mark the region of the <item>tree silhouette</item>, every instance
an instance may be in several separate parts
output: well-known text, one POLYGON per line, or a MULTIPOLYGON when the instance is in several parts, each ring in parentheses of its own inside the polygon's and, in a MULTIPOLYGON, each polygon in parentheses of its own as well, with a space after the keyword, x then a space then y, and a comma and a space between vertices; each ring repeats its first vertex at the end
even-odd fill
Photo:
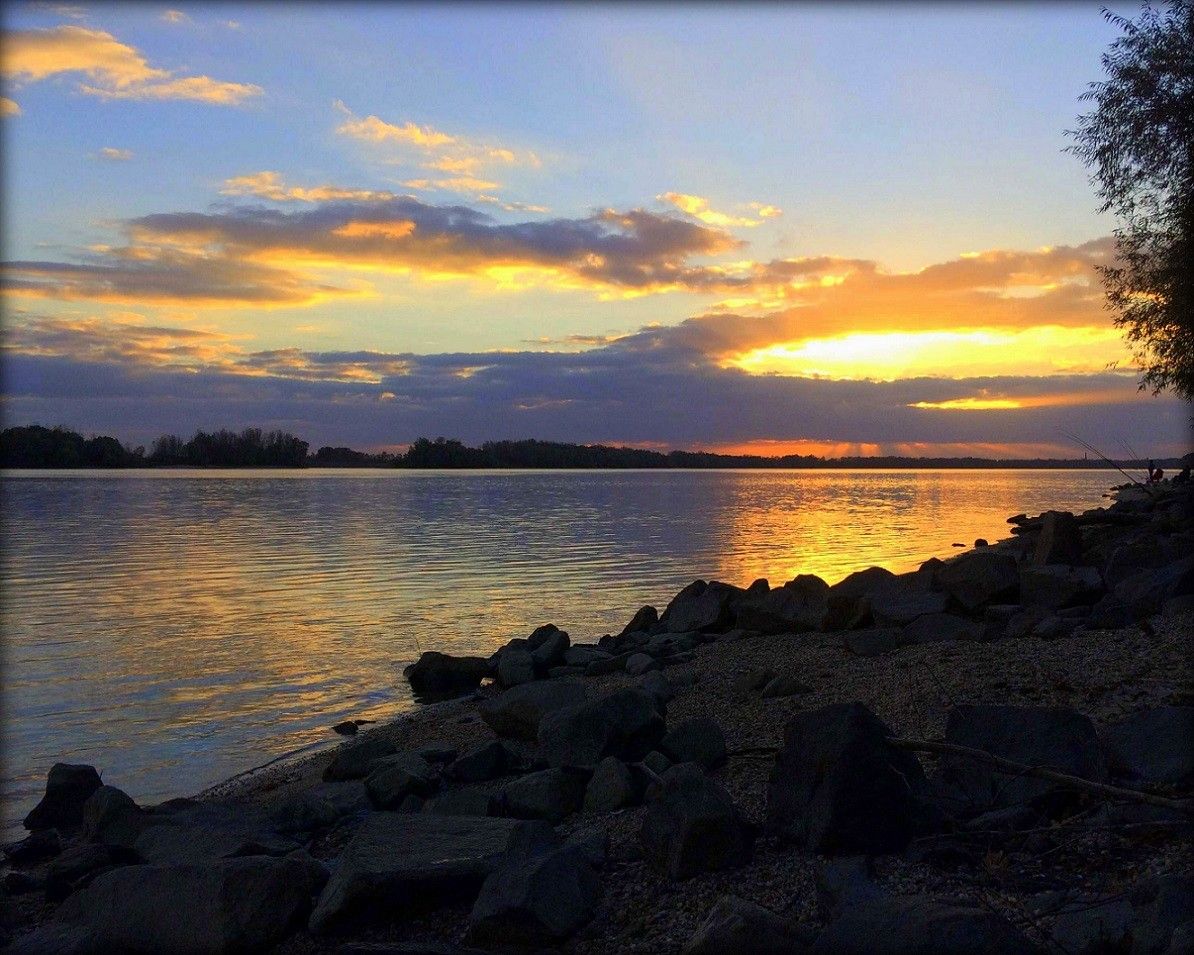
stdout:
POLYGON ((1108 79, 1092 83, 1080 99, 1094 104, 1093 110, 1079 117, 1071 151, 1090 166, 1103 212, 1113 211, 1122 224, 1116 228, 1117 262, 1100 268, 1110 307, 1143 371, 1140 387, 1158 393, 1168 387, 1187 400, 1194 400, 1194 5, 1188 0, 1175 0, 1160 10, 1145 3, 1136 22, 1104 10, 1104 17, 1124 31, 1101 58, 1108 79))

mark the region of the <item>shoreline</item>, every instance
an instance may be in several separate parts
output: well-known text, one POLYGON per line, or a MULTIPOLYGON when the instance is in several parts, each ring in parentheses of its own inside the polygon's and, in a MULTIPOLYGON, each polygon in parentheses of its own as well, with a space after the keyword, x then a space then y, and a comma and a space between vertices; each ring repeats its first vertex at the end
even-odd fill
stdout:
MULTIPOLYGON (((590 673, 557 659, 570 672, 514 674, 552 636, 512 641, 482 667, 497 678, 462 697, 408 711, 337 746, 285 756, 155 810, 183 827, 194 824, 188 813, 219 810, 260 823, 317 792, 336 805, 329 817, 293 840, 335 880, 358 829, 372 818, 442 819, 425 807, 463 790, 479 793, 500 818, 529 818, 527 811, 511 811, 511 792, 520 781, 557 771, 533 741, 491 729, 493 701, 575 683, 591 701, 649 686, 664 696, 668 729, 707 717, 718 723, 729 753, 703 777, 731 798, 738 814, 758 830, 752 858, 676 880, 653 865, 639 829, 668 795, 638 796, 613 811, 547 809, 558 839, 575 844, 606 840, 599 872, 603 890, 580 925, 545 946, 569 952, 680 951, 728 892, 765 911, 796 935, 830 931, 843 920, 817 889, 834 857, 792 847, 774 835, 767 780, 778 764, 764 753, 784 746, 784 726, 843 703, 861 702, 900 737, 947 738, 954 711, 963 704, 1070 707, 1104 734, 1121 721, 1156 708, 1189 708, 1193 700, 1187 635, 1194 623, 1189 591, 1171 595, 1139 615, 1118 596, 1132 573, 1106 585, 1129 566, 1100 570, 1098 594, 1081 591, 1091 574, 1039 569, 1088 566, 1086 554, 1109 549, 1108 560, 1127 546, 1154 566, 1133 568, 1140 585, 1180 564, 1178 557, 1160 562, 1146 553, 1153 538, 1175 555, 1192 539, 1188 490, 1161 485, 1163 508, 1127 489, 1110 508, 1090 510, 1073 522, 1049 519, 1049 534, 1082 550, 1079 564, 1032 564, 1047 528, 1021 515, 1010 537, 900 576, 916 593, 878 590, 848 595, 852 576, 825 591, 837 594, 822 607, 816 585, 782 588, 686 588, 650 627, 656 643, 609 636, 603 649, 571 653, 586 669, 621 656, 621 672, 590 673), (377 768, 328 781, 328 767, 370 747, 397 767, 406 753, 456 750, 462 757, 435 769, 432 791, 376 807, 377 768), (983 599, 964 609, 953 590, 937 590, 943 569, 983 553, 1013 559, 1028 573, 1015 605, 983 599), (451 769, 476 749, 498 745, 521 765, 472 782, 451 769), (1024 620, 1028 590, 1062 586, 1074 592, 1055 607, 1024 620), (952 639, 904 640, 905 632, 928 616, 937 627, 959 626, 952 639), (835 615, 833 627, 783 628, 813 604, 835 615), (669 627, 684 613, 701 626, 691 631, 669 627), (631 644, 650 651, 627 673, 631 644), (760 630, 735 627, 748 609, 760 630), (776 677, 786 677, 788 685, 768 688, 776 677), (721 612, 736 600, 733 620, 721 612)), ((1118 805, 1114 819, 1094 800, 1051 820, 1072 840, 1033 845, 1014 828, 986 841, 983 854, 959 837, 938 853, 918 844, 874 855, 866 883, 896 899, 953 897, 988 910, 1035 944, 1046 944, 1065 917, 1033 910, 1045 882, 1091 889, 1161 877, 1193 879, 1190 825, 1146 828, 1158 822, 1118 805), (1015 881, 1023 869, 1045 873, 1028 889, 1015 881), (1148 844, 1133 843, 1134 824, 1149 831, 1148 844), (992 851, 1005 860, 1001 871, 990 870, 992 851), (1081 821, 1102 812, 1101 830, 1081 821), (1084 861, 1095 846, 1103 858, 1084 861)), ((279 952, 335 952, 346 938, 398 944, 402 939, 462 947, 485 936, 467 906, 446 900, 402 918, 347 923, 330 936, 291 926, 276 939, 279 952)), ((15 936, 40 924, 42 934, 60 926, 51 904, 25 906, 33 892, 10 898, 19 908, 15 936)), ((926 773, 940 772, 939 760, 923 759, 926 773)), ((1166 790, 1187 798, 1188 782, 1166 790)), ((87 896, 90 877, 70 893, 87 896)), ((960 821, 939 832, 957 834, 960 821)), ((182 856, 194 862, 195 845, 182 856)))

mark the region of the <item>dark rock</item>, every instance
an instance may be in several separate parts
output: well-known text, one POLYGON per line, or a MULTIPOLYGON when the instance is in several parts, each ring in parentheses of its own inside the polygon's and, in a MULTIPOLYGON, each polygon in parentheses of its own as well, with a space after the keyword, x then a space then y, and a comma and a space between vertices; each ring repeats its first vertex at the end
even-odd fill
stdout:
POLYGON ((1069 512, 1048 511, 1041 515, 1041 523, 1031 561, 1034 566, 1057 565, 1076 565, 1082 560, 1082 538, 1080 528, 1073 514, 1069 512))
POLYGON ((988 541, 984 538, 979 537, 974 542, 974 548, 981 548, 990 546, 988 541))
POLYGON ((1113 548, 1103 566, 1103 577, 1107 586, 1113 588, 1126 579, 1144 569, 1158 569, 1177 559, 1180 555, 1165 539, 1152 534, 1147 534, 1113 548))
POLYGON ((398 750, 398 742, 391 737, 380 732, 373 732, 365 735, 357 741, 344 744, 337 750, 333 758, 324 770, 323 779, 329 781, 340 781, 365 778, 372 771, 377 760, 396 754, 398 750))
POLYGON ((344 850, 312 914, 309 928, 316 933, 325 933, 354 912, 373 908, 387 912, 423 908, 460 898, 469 899, 487 877, 503 863, 511 852, 536 846, 550 846, 555 839, 548 824, 507 819, 450 816, 431 813, 407 814, 378 813, 365 820, 344 850))
MULTIPOLYGON (((946 742, 973 748, 1027 765, 1046 767, 1093 781, 1103 781, 1107 778, 1106 763, 1092 723, 1084 716, 1069 708, 1027 707, 992 705, 961 705, 953 708, 948 715, 945 736, 946 742)), ((986 763, 960 756, 945 755, 939 762, 939 777, 946 799, 965 811, 979 812, 1022 804, 1050 797, 1061 790, 1057 783, 1032 777, 1009 775, 986 763)))
POLYGON ((42 924, 32 932, 21 937, 4 950, 7 955, 104 955, 96 940, 85 926, 51 921, 42 924))
POLYGON ((923 589, 919 586, 905 585, 886 587, 871 595, 870 600, 871 613, 876 626, 883 627, 904 626, 925 615, 931 614, 935 615, 944 614, 949 604, 948 594, 923 589))
POLYGON ((11 863, 24 866, 34 864, 57 855, 63 850, 57 829, 38 829, 29 836, 21 840, 7 844, 3 848, 4 857, 11 863))
POLYGON ((435 784, 430 765, 418 755, 404 754, 405 758, 397 761, 378 765, 365 781, 365 788, 372 805, 380 810, 397 808, 408 796, 427 797, 435 790, 435 784))
POLYGON ((570 645, 569 634, 551 623, 537 628, 528 639, 528 644, 537 673, 545 673, 549 668, 565 663, 565 654, 570 645))
POLYGON ((530 683, 514 687, 482 703, 478 708, 481 718, 500 736, 530 741, 534 741, 537 737, 540 722, 546 713, 585 702, 589 696, 583 685, 574 681, 556 680, 530 683))
POLYGON ((684 946, 682 955, 800 955, 811 945, 814 933, 763 907, 733 895, 723 895, 717 901, 695 933, 684 946))
POLYGON ((150 817, 127 794, 115 787, 103 786, 92 794, 83 807, 83 832, 86 839, 112 846, 131 848, 140 834, 151 822, 150 817))
POLYGON ((1098 571, 1091 567, 1071 567, 1064 564, 1022 568, 1020 576, 1020 588, 1021 598, 1025 605, 1043 607, 1055 610, 1081 603, 1092 604, 1103 594, 1103 583, 1098 571))
POLYGON ((686 879, 699 873, 737 867, 750 861, 754 833, 726 790, 694 764, 682 764, 673 767, 664 774, 660 793, 649 805, 640 830, 640 841, 649 865, 674 880, 686 879))
POLYGON ((137 855, 146 862, 158 864, 200 864, 233 857, 255 855, 283 855, 298 847, 296 842, 262 830, 256 815, 233 810, 226 819, 162 818, 151 817, 155 824, 146 827, 136 839, 133 848, 137 855))
POLYGON ((837 704, 797 715, 785 726, 784 742, 771 775, 768 792, 767 824, 783 840, 823 854, 879 854, 903 850, 915 833, 929 826, 933 817, 927 805, 928 787, 918 760, 910 753, 893 748, 886 739, 893 734, 865 705, 837 704))
POLYGON ((499 654, 496 677, 499 684, 508 688, 531 682, 536 678, 535 660, 530 650, 520 647, 508 647, 499 654))
POLYGON ((429 763, 436 764, 447 764, 455 760, 459 754, 459 750, 455 745, 444 742, 433 742, 416 748, 413 752, 429 763))
POLYGON ((641 762, 643 766, 657 777, 661 777, 672 765, 672 761, 662 753, 656 750, 649 753, 643 758, 641 762))
POLYGON ((733 683, 733 690, 737 693, 743 695, 751 692, 760 690, 775 677, 775 671, 765 667, 754 667, 736 677, 733 683))
POLYGON ((1020 582, 1016 560, 1012 557, 989 548, 970 552, 946 563, 938 572, 938 582, 942 589, 968 610, 972 610, 983 604, 1015 596, 1020 582))
POLYGON ((624 671, 627 660, 635 655, 638 651, 630 651, 617 654, 604 660, 596 660, 586 666, 585 671, 585 676, 589 677, 624 671))
POLYGON ((588 665, 559 665, 550 667, 545 676, 550 679, 566 678, 586 675, 585 674, 588 665))
POLYGON ((625 671, 628 675, 637 676, 658 668, 659 664, 654 658, 646 653, 635 653, 626 660, 625 667, 625 671))
POLYGON ((583 850, 574 846, 566 846, 521 858, 512 858, 486 879, 469 916, 469 937, 482 942, 530 944, 548 944, 568 938, 592 919, 601 896, 600 878, 583 850))
POLYGON ((873 566, 850 574, 841 581, 829 588, 831 594, 840 597, 859 597, 868 596, 890 585, 895 578, 894 574, 884 568, 873 566))
POLYGON ((710 717, 693 717, 678 724, 665 735, 659 744, 659 749, 674 763, 694 762, 708 769, 713 769, 725 762, 727 754, 725 736, 719 724, 710 717))
POLYGON ((674 597, 660 618, 659 625, 671 633, 685 633, 695 631, 717 631, 726 629, 732 624, 734 607, 737 601, 744 593, 743 589, 714 580, 708 583, 698 580, 687 586, 674 597))
POLYGON ((0 881, 0 885, 6 895, 17 896, 43 891, 45 887, 45 882, 44 878, 31 873, 16 870, 5 873, 0 881))
POLYGON ((102 872, 128 861, 128 855, 105 845, 93 843, 85 843, 68 849, 51 863, 46 872, 46 898, 58 902, 86 885, 102 872))
POLYGON ((491 742, 475 748, 447 767, 445 774, 457 782, 474 783, 483 782, 501 777, 515 770, 521 761, 519 755, 501 742, 491 742))
POLYGON ((798 695, 803 695, 813 692, 812 687, 799 680, 794 674, 789 673, 777 675, 767 682, 762 689, 761 694, 763 698, 783 698, 798 695))
POLYGON ((826 860, 818 869, 814 877, 817 900, 818 914, 823 921, 829 922, 836 918, 848 907, 881 897, 884 893, 875 882, 871 858, 867 856, 842 856, 826 860))
POLYGON ((635 805, 641 798, 642 790, 629 766, 615 757, 607 757, 597 764, 585 790, 583 807, 586 812, 605 813, 635 805))
POLYGON ((445 697, 466 695, 476 689, 488 672, 488 662, 482 657, 454 657, 435 651, 427 651, 422 654, 417 662, 405 668, 404 673, 415 693, 432 697, 445 697))
POLYGON ((34 830, 75 826, 82 824, 83 805, 92 794, 103 785, 97 770, 90 765, 57 763, 49 770, 45 794, 36 806, 24 818, 24 828, 34 830))
POLYGON ((655 628, 659 621, 657 610, 652 606, 643 606, 634 615, 631 620, 622 631, 622 636, 635 632, 642 632, 649 633, 655 628))
POLYGON ((423 805, 422 811, 442 815, 469 816, 480 816, 499 815, 495 810, 493 794, 477 786, 467 786, 443 792, 423 805))
POLYGON ((664 705, 674 697, 674 689, 666 677, 658 671, 652 671, 643 675, 637 684, 637 688, 651 695, 660 706, 664 705))
POLYGON ((310 906, 309 876, 296 861, 264 858, 238 858, 200 865, 143 865, 122 867, 102 874, 59 906, 57 920, 85 926, 101 951, 219 953, 265 950, 286 936, 310 906))
POLYGON ((1057 905, 1050 908, 1048 913, 1057 915, 1049 935, 1054 947, 1070 955, 1103 955, 1110 952, 1125 952, 1131 949, 1130 925, 1132 914, 1132 903, 1123 896, 1107 899, 1067 893, 1068 897, 1057 905))
POLYGON ((1154 570, 1142 570, 1126 578, 1116 585, 1113 594, 1131 608, 1138 617, 1157 613, 1169 598, 1194 593, 1194 557, 1188 557, 1171 563, 1164 567, 1154 570))
POLYGON ((273 823, 278 832, 286 834, 307 833, 330 827, 339 820, 341 813, 332 801, 320 795, 308 791, 299 794, 279 806, 273 817, 273 823))
POLYGON ((652 696, 637 689, 623 689, 603 698, 555 711, 544 716, 540 724, 538 737, 541 755, 552 766, 593 766, 610 754, 631 761, 639 759, 653 748, 664 735, 664 721, 658 710, 658 703, 652 696))
POLYGON ((1134 886, 1130 894, 1133 910, 1131 927, 1132 955, 1167 955, 1172 950, 1170 945, 1178 928, 1194 920, 1194 876, 1173 874, 1146 879, 1134 886))
POLYGON ((953 955, 964 952, 970 955, 1024 955, 1038 950, 1029 939, 998 915, 983 909, 958 906, 918 896, 877 898, 846 907, 840 918, 829 924, 818 938, 811 951, 817 955, 953 955))
POLYGON ((598 660, 608 659, 612 654, 596 647, 577 645, 572 645, 564 653, 564 664, 572 666, 585 666, 598 660))
POLYGON ((1103 735, 1109 751, 1111 767, 1118 773, 1147 782, 1187 786, 1194 782, 1194 706, 1163 706, 1142 711, 1106 729, 1103 735))
POLYGON ((846 646, 851 652, 859 656, 868 657, 886 654, 906 645, 903 630, 899 628, 865 629, 847 631, 845 635, 846 646))
POLYGON ((749 593, 737 601, 735 621, 737 628, 766 633, 802 633, 820 628, 826 615, 829 587, 822 579, 813 575, 800 575, 782 586, 773 590, 749 593))
POLYGON ((542 819, 555 824, 580 809, 584 800, 587 777, 584 773, 564 768, 551 768, 527 775, 508 783, 501 791, 500 800, 504 815, 520 819, 542 819))
POLYGON ((903 629, 902 638, 905 644, 938 642, 959 640, 973 641, 982 639, 984 631, 981 625, 956 615, 944 613, 933 613, 917 618, 903 629))
POLYGON ((358 726, 356 722, 352 720, 346 720, 332 726, 333 731, 340 735, 353 736, 358 733, 358 726))

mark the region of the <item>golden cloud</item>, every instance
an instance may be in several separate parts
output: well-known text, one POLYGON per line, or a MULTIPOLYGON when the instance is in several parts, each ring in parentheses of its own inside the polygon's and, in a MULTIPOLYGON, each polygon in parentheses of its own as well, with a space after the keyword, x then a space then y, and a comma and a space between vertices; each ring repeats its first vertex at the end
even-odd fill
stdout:
POLYGON ((143 54, 104 31, 69 25, 52 28, 11 31, 5 36, 1 69, 6 80, 18 84, 40 81, 59 74, 80 73, 91 81, 78 84, 79 92, 106 99, 185 100, 233 106, 262 93, 261 87, 252 84, 218 81, 206 76, 177 76, 175 71, 152 67, 143 54))
POLYGON ((695 195, 673 192, 667 192, 656 196, 657 200, 671 205, 709 225, 725 228, 736 227, 754 227, 762 224, 762 219, 778 216, 781 212, 777 207, 755 203, 749 203, 760 218, 753 218, 742 216, 735 216, 713 210, 709 206, 709 200, 695 195))
POLYGON ((0 116, 5 117, 14 117, 22 115, 22 109, 18 103, 7 97, 0 97, 0 116))
POLYGON ((102 147, 97 154, 97 158, 110 161, 130 161, 133 157, 133 152, 128 149, 122 149, 111 147, 102 147))
POLYGON ((397 194, 384 190, 370 190, 324 185, 307 188, 289 185, 283 179, 280 173, 273 171, 262 171, 257 173, 225 179, 221 193, 227 195, 251 195, 279 202, 300 201, 305 203, 344 200, 372 202, 398 198, 397 194))

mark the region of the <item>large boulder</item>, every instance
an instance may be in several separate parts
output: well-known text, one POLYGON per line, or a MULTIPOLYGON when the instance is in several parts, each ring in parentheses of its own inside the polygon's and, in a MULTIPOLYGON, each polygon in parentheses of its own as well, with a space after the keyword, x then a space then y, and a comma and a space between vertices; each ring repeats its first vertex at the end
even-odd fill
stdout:
POLYGON ((983 604, 1014 597, 1020 584, 1020 577, 1015 558, 988 548, 975 550, 948 562, 938 570, 937 579, 941 588, 968 610, 973 610, 983 604))
POLYGON ((903 628, 901 641, 903 644, 926 643, 961 640, 966 641, 981 640, 984 634, 984 629, 982 625, 959 616, 946 613, 931 613, 917 618, 903 628))
POLYGON ((522 762, 519 754, 500 741, 496 741, 479 745, 449 765, 445 771, 445 775, 458 782, 469 783, 478 783, 498 778, 516 770, 522 762))
MULTIPOLYGON (((1048 768, 1093 781, 1106 781, 1106 762, 1091 720, 1071 709, 1062 707, 1028 707, 997 705, 958 705, 948 715, 944 741, 976 749, 1026 765, 1048 768)), ((976 813, 1041 800, 1060 791, 1059 784, 1044 779, 1002 772, 991 764, 963 756, 945 754, 938 764, 938 778, 944 797, 961 811, 976 813)))
POLYGON ((579 682, 563 679, 528 683, 511 688, 484 702, 478 708, 481 718, 500 736, 534 742, 537 737, 540 722, 545 714, 567 707, 581 704, 587 700, 587 690, 579 682))
POLYGON ((91 765, 58 763, 52 766, 48 774, 45 793, 40 801, 24 818, 24 827, 29 830, 70 827, 80 825, 83 820, 83 806, 91 795, 103 785, 98 772, 91 765))
POLYGON ((346 846, 310 918, 312 932, 326 933, 351 914, 372 908, 386 912, 425 908, 451 900, 472 898, 484 880, 504 862, 510 853, 536 846, 549 847, 555 840, 547 823, 485 817, 466 817, 425 813, 410 814, 378 813, 367 818, 346 846))
POLYGON ((674 763, 694 762, 708 769, 714 768, 726 761, 727 752, 725 736, 719 724, 710 717, 693 717, 674 726, 659 743, 659 750, 674 763))
POLYGON ((1182 874, 1170 874, 1145 879, 1133 886, 1130 895, 1133 906, 1131 927, 1132 955, 1186 955, 1190 952, 1191 924, 1194 920, 1194 877, 1182 874), (1184 936, 1184 940, 1178 941, 1179 932, 1184 936))
POLYGON ((266 950, 288 935, 309 909, 313 886, 308 869, 296 860, 250 857, 201 864, 129 866, 108 871, 71 896, 59 908, 55 918, 60 922, 84 926, 98 951, 141 953, 177 952, 198 955, 266 950))
POLYGON ((732 895, 723 895, 717 901, 697 930, 684 946, 682 955, 800 955, 805 952, 813 940, 814 933, 792 921, 784 918, 761 906, 732 895))
POLYGON ((1098 570, 1092 567, 1078 567, 1056 564, 1023 567, 1020 574, 1020 594, 1022 602, 1027 606, 1056 609, 1094 603, 1104 592, 1103 582, 1098 570))
POLYGON ((949 598, 947 594, 930 590, 901 581, 901 585, 886 587, 871 595, 870 606, 872 617, 876 626, 887 627, 908 625, 923 615, 940 615, 945 613, 949 604, 949 598))
POLYGON ((132 798, 116 787, 102 786, 89 797, 83 808, 83 834, 86 839, 111 846, 131 848, 141 833, 152 821, 151 816, 139 807, 132 798))
POLYGON ((550 668, 564 663, 566 652, 571 644, 569 634, 552 624, 539 626, 527 639, 536 672, 540 674, 546 673, 550 668))
POLYGON ((513 646, 504 649, 499 653, 496 674, 497 682, 502 686, 508 688, 528 683, 536 679, 536 668, 534 656, 530 650, 525 647, 513 646))
POLYGON ((919 763, 913 755, 888 743, 891 732, 864 704, 836 704, 796 715, 785 727, 784 745, 777 756, 768 787, 767 826, 783 840, 823 854, 880 854, 901 851, 915 834, 932 823, 933 815, 927 804, 928 786, 919 763))
POLYGON ((1104 729, 1103 737, 1110 754, 1110 765, 1117 773, 1146 782, 1186 786, 1194 782, 1194 706, 1163 706, 1142 711, 1104 729))
POLYGON ((436 789, 436 779, 430 764, 415 754, 403 754, 398 758, 386 758, 375 763, 375 768, 365 780, 365 787, 371 804, 378 809, 396 809, 409 796, 413 795, 422 798, 430 795, 436 789))
POLYGON ((1077 521, 1071 512, 1048 511, 1041 515, 1041 523, 1031 560, 1033 566, 1059 565, 1076 565, 1082 560, 1082 540, 1081 531, 1077 521))
POLYGON ((1194 593, 1194 557, 1188 557, 1173 562, 1161 568, 1141 570, 1127 577, 1115 586, 1113 593, 1121 601, 1129 606, 1138 617, 1158 612, 1169 598, 1194 593))
POLYGON ((693 763, 672 766, 663 776, 658 794, 649 805, 640 830, 640 841, 647 861, 656 870, 675 880, 685 879, 700 873, 738 867, 750 861, 755 833, 726 790, 693 763))
POLYGON ((591 920, 601 896, 601 881, 584 848, 579 846, 564 846, 523 857, 513 856, 484 881, 469 918, 469 934, 472 939, 484 943, 531 945, 549 945, 566 939, 591 920))
POLYGON ((761 589, 748 593, 737 602, 735 622, 738 628, 766 633, 802 633, 820 628, 826 615, 829 587, 822 579, 814 575, 800 575, 780 587, 766 591, 761 589))
POLYGON ((1039 949, 1016 928, 996 914, 984 909, 951 904, 920 896, 883 896, 845 907, 841 916, 826 927, 812 948, 814 955, 953 955, 964 952, 968 955, 1027 955, 1039 949))
POLYGON ((341 746, 323 772, 323 779, 329 781, 340 781, 365 778, 373 771, 375 761, 397 754, 399 747, 397 740, 385 733, 375 732, 365 735, 341 746))
POLYGON ((488 662, 483 658, 474 656, 456 657, 435 651, 427 651, 422 654, 417 662, 406 667, 403 672, 415 693, 428 698, 448 698, 453 696, 466 695, 476 689, 489 672, 488 662))
POLYGON ((640 632, 651 633, 659 623, 659 617, 656 608, 648 605, 640 608, 619 635, 623 637, 629 634, 640 632))
POLYGON ((652 749, 664 735, 665 726, 658 702, 653 696, 640 690, 627 688, 599 699, 547 713, 540 721, 538 739, 541 756, 552 766, 594 767, 601 759, 612 755, 627 760, 638 760, 652 749))
POLYGON ((872 623, 871 606, 871 595, 892 585, 896 578, 894 574, 884 568, 874 566, 854 572, 828 589, 826 596, 827 609, 821 628, 827 631, 850 630, 872 623))
POLYGON ((550 768, 521 777, 506 784, 503 788, 499 797, 503 812, 506 816, 522 819, 544 819, 554 825, 580 809, 584 799, 588 774, 567 768, 550 768))
POLYGON ((609 812, 635 805, 641 796, 641 787, 634 773, 628 765, 615 757, 607 757, 598 764, 586 786, 583 805, 584 811, 598 813, 609 812))
POLYGON ((740 588, 717 581, 707 582, 697 580, 680 591, 672 600, 660 618, 659 623, 662 628, 672 633, 684 633, 696 631, 718 631, 727 629, 732 623, 735 604, 745 592, 740 588))

